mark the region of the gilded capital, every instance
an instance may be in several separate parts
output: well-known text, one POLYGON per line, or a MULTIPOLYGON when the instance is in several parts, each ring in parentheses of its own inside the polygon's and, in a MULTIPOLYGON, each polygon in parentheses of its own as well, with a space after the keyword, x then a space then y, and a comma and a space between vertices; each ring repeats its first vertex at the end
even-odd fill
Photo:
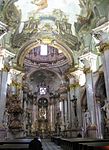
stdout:
POLYGON ((9 65, 4 65, 4 68, 2 68, 2 71, 7 72, 9 72, 10 68, 9 65))
POLYGON ((96 100, 97 104, 101 104, 101 102, 100 98, 97 97, 96 100))
POLYGON ((69 87, 71 89, 73 89, 80 86, 79 83, 80 82, 75 82, 77 83, 70 84, 69 87))
POLYGON ((109 43, 104 43, 100 45, 100 52, 104 52, 105 50, 109 50, 109 43))
POLYGON ((90 67, 88 68, 84 68, 84 71, 82 72, 86 73, 84 74, 91 73, 91 68, 90 67))

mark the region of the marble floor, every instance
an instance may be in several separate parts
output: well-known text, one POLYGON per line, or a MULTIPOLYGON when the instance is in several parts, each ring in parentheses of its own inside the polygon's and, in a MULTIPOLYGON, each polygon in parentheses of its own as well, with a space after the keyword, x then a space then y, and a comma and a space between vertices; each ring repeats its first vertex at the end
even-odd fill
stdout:
POLYGON ((63 150, 59 147, 61 146, 58 146, 49 140, 48 139, 44 139, 42 140, 43 150, 63 150))

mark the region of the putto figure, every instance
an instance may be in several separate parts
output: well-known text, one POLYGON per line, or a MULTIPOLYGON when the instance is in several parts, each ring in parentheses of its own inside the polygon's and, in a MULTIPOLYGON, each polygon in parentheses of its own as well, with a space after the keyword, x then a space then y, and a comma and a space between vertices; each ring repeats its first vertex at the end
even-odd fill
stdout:
POLYGON ((43 9, 48 7, 48 1, 46 0, 32 0, 32 3, 36 5, 37 7, 37 11, 39 11, 43 9))

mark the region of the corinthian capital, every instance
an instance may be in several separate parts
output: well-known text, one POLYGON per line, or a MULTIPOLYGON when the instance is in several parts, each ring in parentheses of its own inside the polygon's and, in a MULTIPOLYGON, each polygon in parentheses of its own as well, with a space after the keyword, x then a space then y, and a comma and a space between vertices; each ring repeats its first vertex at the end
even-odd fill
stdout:
POLYGON ((95 39, 99 41, 98 42, 97 44, 101 46, 101 45, 105 43, 109 43, 109 22, 107 22, 102 25, 92 30, 92 34, 95 39))

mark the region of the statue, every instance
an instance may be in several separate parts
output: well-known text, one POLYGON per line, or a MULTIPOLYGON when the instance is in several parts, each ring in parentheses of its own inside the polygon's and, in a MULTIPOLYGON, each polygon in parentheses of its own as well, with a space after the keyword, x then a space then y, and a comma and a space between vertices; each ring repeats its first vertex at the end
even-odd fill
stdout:
POLYGON ((91 119, 90 112, 87 110, 84 114, 83 123, 83 127, 86 134, 87 129, 90 125, 91 123, 91 119))
POLYGON ((105 31, 100 31, 102 30, 99 31, 95 33, 93 33, 95 38, 100 42, 96 45, 107 43, 109 42, 109 37, 108 36, 109 32, 106 32, 109 30, 105 31))
POLYGON ((85 113, 86 125, 89 125, 91 121, 90 119, 90 115, 89 111, 86 111, 85 113))
POLYGON ((105 103, 105 105, 100 109, 103 109, 106 113, 106 120, 109 120, 109 102, 108 99, 105 103))
POLYGON ((47 8, 48 4, 48 1, 46 0, 32 0, 32 3, 36 5, 37 7, 37 12, 45 8, 47 8))
POLYGON ((43 108, 43 107, 39 109, 39 118, 42 119, 46 119, 46 108, 43 108))
POLYGON ((82 60, 81 60, 84 65, 85 68, 90 68, 91 67, 90 62, 86 59, 82 60))

